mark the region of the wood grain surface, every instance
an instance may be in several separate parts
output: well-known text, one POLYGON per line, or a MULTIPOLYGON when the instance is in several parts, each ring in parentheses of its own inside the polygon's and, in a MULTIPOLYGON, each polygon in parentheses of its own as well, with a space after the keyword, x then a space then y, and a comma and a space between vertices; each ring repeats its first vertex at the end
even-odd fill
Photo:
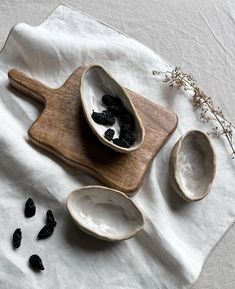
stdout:
POLYGON ((8 74, 10 84, 18 90, 45 104, 44 110, 28 131, 29 138, 32 142, 59 157, 65 161, 86 171, 101 181, 107 186, 118 189, 127 194, 132 194, 138 190, 142 183, 145 175, 154 157, 175 129, 177 125, 177 116, 171 111, 151 102, 143 97, 125 88, 132 101, 140 117, 145 128, 145 140, 141 147, 136 151, 126 154, 122 154, 114 151, 102 144, 91 130, 86 121, 82 110, 80 94, 80 80, 82 73, 88 68, 85 66, 81 66, 70 76, 63 86, 57 89, 53 89, 48 87, 36 80, 30 78, 22 72, 16 69, 10 70, 8 74))

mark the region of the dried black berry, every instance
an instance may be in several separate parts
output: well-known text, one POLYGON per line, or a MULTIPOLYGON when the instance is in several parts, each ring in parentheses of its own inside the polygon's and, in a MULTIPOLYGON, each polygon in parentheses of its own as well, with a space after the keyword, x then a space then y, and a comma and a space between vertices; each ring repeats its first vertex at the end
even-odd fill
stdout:
POLYGON ((137 138, 135 133, 131 133, 133 134, 127 134, 126 133, 125 138, 121 138, 120 136, 120 139, 125 140, 129 145, 130 146, 131 146, 135 143, 136 139, 137 138))
POLYGON ((29 218, 35 215, 36 209, 36 207, 34 201, 30 198, 29 198, 26 203, 25 206, 25 217, 29 218))
POLYGON ((104 132, 104 136, 107 140, 111 141, 112 140, 115 133, 116 132, 112 129, 107 129, 109 130, 106 130, 105 134, 104 132))
POLYGON ((52 211, 50 210, 48 210, 46 214, 46 224, 49 225, 49 224, 53 226, 54 227, 55 227, 57 223, 56 222, 52 211))
POLYGON ((120 129, 120 133, 119 137, 121 140, 125 140, 126 142, 130 144, 130 146, 136 141, 137 137, 135 130, 134 132, 134 127, 132 125, 128 124, 122 124, 120 129))
POLYGON ((126 140, 122 140, 118 138, 114 138, 116 139, 113 139, 113 143, 121 147, 128 148, 131 146, 126 140))
POLYGON ((92 118, 96 123, 101 124, 105 124, 106 122, 106 121, 102 113, 98 113, 93 111, 92 114, 92 118))
POLYGON ((115 119, 113 115, 110 111, 103 111, 102 113, 94 112, 93 110, 92 115, 92 119, 97 123, 103 125, 113 125, 115 123, 115 119))
POLYGON ((29 259, 29 263, 31 267, 35 270, 44 270, 44 268, 41 258, 37 255, 36 254, 32 255, 29 259))
POLYGON ((52 224, 48 224, 44 226, 40 231, 37 238, 39 239, 43 239, 47 238, 53 234, 54 230, 54 226, 52 224))
POLYGON ((124 112, 123 110, 121 114, 120 115, 120 119, 122 123, 127 124, 134 125, 134 119, 132 114, 130 114, 126 109, 124 112))
POLYGON ((120 134, 124 133, 122 134, 129 133, 133 133, 135 128, 134 127, 133 125, 129 124, 122 124, 120 128, 120 134))
POLYGON ((108 106, 107 109, 109 111, 115 116, 118 117, 123 113, 123 107, 117 106, 108 106))
POLYGON ((102 113, 106 119, 106 122, 107 120, 108 124, 113 125, 115 123, 115 119, 113 114, 112 113, 112 112, 106 110, 105 109, 102 113))
POLYGON ((121 100, 120 99, 120 98, 108 95, 103 95, 102 100, 103 103, 107 106, 121 106, 123 105, 121 100))
POLYGON ((17 228, 14 233, 13 236, 13 247, 15 248, 19 248, 21 244, 22 237, 22 233, 20 228, 17 228))

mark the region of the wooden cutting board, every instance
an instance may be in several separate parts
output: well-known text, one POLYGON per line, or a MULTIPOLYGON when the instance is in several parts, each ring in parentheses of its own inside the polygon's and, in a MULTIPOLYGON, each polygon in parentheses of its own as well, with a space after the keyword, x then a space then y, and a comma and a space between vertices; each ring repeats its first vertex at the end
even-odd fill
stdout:
POLYGON ((175 129, 177 125, 177 116, 171 111, 158 105, 153 103, 132 91, 125 89, 129 95, 135 106, 145 128, 145 139, 143 145, 136 151, 126 154, 120 154, 103 145, 91 130, 86 121, 82 110, 80 94, 80 78, 86 66, 82 66, 75 70, 61 88, 53 89, 48 87, 36 80, 30 78, 22 72, 16 69, 10 70, 8 74, 9 80, 12 86, 31 97, 43 103, 45 107, 42 113, 30 128, 28 132, 29 138, 33 143, 59 157, 65 161, 86 171, 101 181, 107 186, 118 189, 128 194, 132 194, 138 190, 142 183, 144 176, 157 153, 175 129))

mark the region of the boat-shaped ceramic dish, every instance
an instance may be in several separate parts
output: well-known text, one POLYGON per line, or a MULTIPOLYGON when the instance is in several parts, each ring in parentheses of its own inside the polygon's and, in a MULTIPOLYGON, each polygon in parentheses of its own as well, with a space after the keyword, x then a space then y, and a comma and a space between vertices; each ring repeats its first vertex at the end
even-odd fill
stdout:
POLYGON ((170 157, 169 170, 171 183, 174 189, 181 197, 190 202, 194 201, 198 201, 204 198, 209 192, 215 176, 216 168, 216 158, 214 150, 208 136, 202 132, 197 130, 191 130, 184 135, 177 141, 172 150, 170 157))
POLYGON ((121 192, 110 188, 99 186, 86 186, 74 191, 70 193, 67 202, 67 207, 74 221, 83 231, 100 239, 103 239, 109 241, 116 241, 128 239, 134 236, 137 232, 143 228, 144 220, 142 213, 131 199, 121 192))
POLYGON ((140 147, 144 140, 145 131, 143 125, 131 100, 122 86, 107 72, 101 66, 97 65, 91 65, 86 68, 83 73, 81 79, 80 92, 83 110, 86 118, 89 125, 92 130, 103 144, 109 147, 118 152, 123 153, 127 153, 135 150, 140 147), (135 131, 136 135, 136 139, 134 143, 128 148, 117 145, 112 141, 108 140, 104 137, 105 131, 109 128, 113 129, 115 133, 113 138, 118 138, 120 134, 120 128, 121 124, 119 120, 116 120, 114 124, 109 126, 105 125, 101 125, 95 122, 92 117, 92 112, 103 112, 106 108, 102 102, 102 97, 105 95, 110 95, 119 98, 125 108, 132 116, 134 120, 135 131))

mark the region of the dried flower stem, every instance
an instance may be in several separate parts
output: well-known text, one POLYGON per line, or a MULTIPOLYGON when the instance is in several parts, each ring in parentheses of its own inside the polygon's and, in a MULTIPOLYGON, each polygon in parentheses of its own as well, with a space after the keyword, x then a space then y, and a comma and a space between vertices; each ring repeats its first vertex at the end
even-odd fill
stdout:
POLYGON ((218 126, 213 127, 211 132, 207 134, 217 137, 224 135, 228 142, 232 152, 231 157, 235 159, 235 148, 233 142, 233 134, 235 126, 225 117, 222 110, 219 106, 215 106, 211 98, 204 93, 197 85, 195 80, 192 75, 183 73, 180 67, 176 67, 171 71, 167 71, 163 72, 154 70, 153 73, 155 75, 165 75, 163 82, 168 83, 169 87, 177 87, 178 89, 189 90, 193 91, 193 97, 192 102, 195 109, 201 111, 200 118, 202 122, 207 123, 215 120, 218 124, 218 126))

